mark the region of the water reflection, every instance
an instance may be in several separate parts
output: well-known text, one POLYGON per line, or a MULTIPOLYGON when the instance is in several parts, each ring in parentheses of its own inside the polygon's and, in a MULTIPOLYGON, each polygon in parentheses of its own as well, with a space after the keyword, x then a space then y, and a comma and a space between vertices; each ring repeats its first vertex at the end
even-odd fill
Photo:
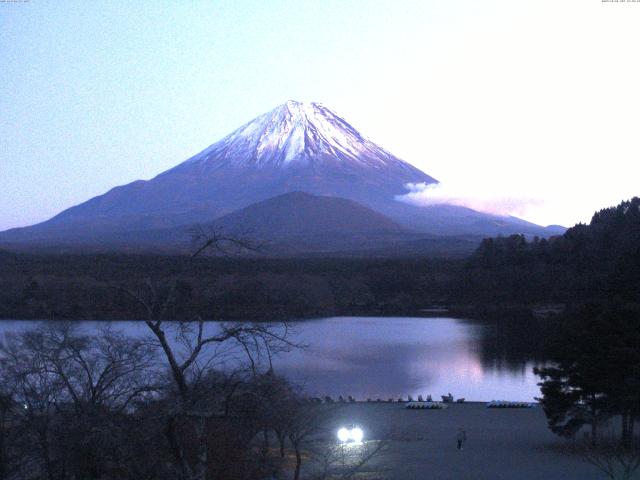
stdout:
MULTIPOLYGON (((336 317, 300 322, 295 325, 295 341, 309 345, 306 349, 285 354, 275 359, 274 368, 301 386, 307 394, 319 396, 330 395, 334 397, 352 395, 359 399, 384 399, 431 394, 435 399, 450 392, 455 396, 475 400, 507 399, 529 401, 540 394, 532 371, 533 363, 541 360, 539 340, 543 337, 544 329, 535 324, 506 319, 489 322, 442 318, 336 317)), ((124 330, 131 335, 146 334, 146 328, 142 322, 111 322, 113 326, 124 330)), ((37 322, 3 321, 0 325, 0 333, 36 327, 37 322)), ((98 322, 82 322, 86 329, 96 329, 105 324, 98 322)), ((207 327, 214 330, 217 326, 213 321, 207 327)))
POLYGON ((531 400, 540 394, 532 370, 534 357, 523 354, 517 360, 513 350, 502 348, 508 336, 502 336, 496 343, 497 328, 475 322, 446 318, 355 318, 341 317, 304 322, 300 327, 298 335, 300 340, 310 345, 307 351, 292 353, 276 361, 276 367, 290 378, 304 386, 306 391, 314 395, 353 395, 357 398, 383 399, 431 394, 435 399, 450 391, 455 396, 475 400, 488 400, 499 398, 518 400, 531 400))
POLYGON ((526 315, 519 315, 515 314, 481 321, 473 320, 463 320, 467 325, 481 328, 481 334, 478 342, 473 345, 481 359, 482 364, 486 367, 501 371, 508 371, 514 374, 522 374, 526 365, 530 363, 542 364, 545 360, 544 351, 544 345, 550 333, 554 327, 554 320, 538 320, 526 315))

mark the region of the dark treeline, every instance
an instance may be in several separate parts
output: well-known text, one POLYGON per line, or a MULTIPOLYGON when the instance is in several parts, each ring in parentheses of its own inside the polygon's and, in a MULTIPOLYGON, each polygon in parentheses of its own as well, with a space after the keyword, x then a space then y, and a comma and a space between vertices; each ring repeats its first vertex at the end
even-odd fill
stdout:
POLYGON ((596 213, 589 225, 579 224, 571 228, 562 236, 528 241, 521 235, 499 238, 485 239, 468 263, 460 279, 459 298, 463 303, 510 304, 558 303, 575 304, 596 300, 606 301, 614 299, 626 302, 640 302, 640 198, 634 198, 615 207, 604 209, 596 213))
POLYGON ((134 288, 150 280, 164 288, 176 286, 177 294, 170 315, 176 319, 189 319, 192 311, 204 312, 209 319, 263 319, 296 318, 342 314, 383 314, 415 312, 422 307, 445 301, 452 283, 463 264, 463 260, 405 259, 289 259, 201 257, 188 264, 188 257, 172 256, 102 255, 42 255, 3 252, 0 258, 0 318, 27 319, 139 319, 146 315, 136 302, 123 293, 121 287, 134 288))

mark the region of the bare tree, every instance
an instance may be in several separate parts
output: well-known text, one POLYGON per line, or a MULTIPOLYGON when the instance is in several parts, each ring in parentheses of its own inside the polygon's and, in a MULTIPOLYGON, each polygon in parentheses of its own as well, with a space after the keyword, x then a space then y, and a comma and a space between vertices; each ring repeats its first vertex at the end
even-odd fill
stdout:
POLYGON ((16 406, 11 394, 7 392, 0 390, 0 480, 4 480, 10 478, 15 467, 15 458, 13 442, 14 433, 15 413, 16 406))
POLYGON ((250 230, 240 231, 236 231, 231 233, 218 229, 214 226, 205 226, 198 224, 191 228, 189 231, 194 249, 191 255, 192 259, 204 254, 209 254, 221 256, 227 256, 251 253, 261 253, 265 248, 265 244, 252 238, 250 230))
MULTIPOLYGON (((255 323, 221 323, 214 329, 207 329, 203 317, 195 313, 192 321, 168 321, 167 315, 176 300, 177 281, 162 289, 157 287, 154 281, 147 279, 137 291, 120 284, 119 289, 140 305, 146 313, 145 323, 151 332, 167 363, 171 378, 176 390, 176 401, 167 417, 166 436, 181 476, 186 479, 202 480, 206 478, 208 460, 207 427, 208 420, 218 415, 219 406, 214 403, 199 401, 198 385, 209 366, 217 360, 242 357, 253 375, 257 375, 261 367, 266 366, 270 370, 272 355, 288 350, 294 346, 288 338, 288 326, 285 322, 277 326, 255 323), (179 424, 187 418, 192 426, 195 455, 189 455, 179 433, 179 424)), ((185 266, 185 271, 189 270, 195 258, 209 251, 225 255, 241 251, 256 251, 257 247, 245 239, 219 233, 214 230, 197 227, 192 232, 194 241, 199 243, 185 266)))
POLYGON ((15 360, 11 367, 24 380, 29 374, 37 372, 57 380, 61 387, 56 400, 65 402, 79 412, 92 408, 106 407, 122 411, 126 410, 134 400, 156 389, 155 385, 151 382, 155 355, 153 351, 146 342, 124 336, 122 333, 106 327, 96 336, 81 333, 75 324, 66 323, 53 323, 41 328, 10 337, 8 344, 3 350, 7 358, 15 360), (16 361, 30 355, 30 369, 22 370, 16 361))
POLYGON ((0 349, 0 363, 4 384, 10 387, 14 401, 19 407, 20 414, 13 417, 23 431, 22 442, 23 463, 29 468, 44 472, 50 480, 72 476, 80 478, 97 478, 118 462, 114 455, 117 445, 118 429, 122 419, 132 408, 133 402, 143 399, 154 390, 152 365, 154 353, 144 342, 126 337, 107 328, 97 336, 81 334, 75 325, 67 323, 55 323, 35 330, 9 335, 0 349))
MULTIPOLYGON (((274 430, 284 431, 295 456, 295 466, 293 474, 293 480, 304 478, 311 480, 346 480, 366 471, 370 468, 373 461, 386 451, 387 442, 383 441, 371 440, 356 444, 337 444, 332 432, 327 432, 326 425, 331 424, 331 420, 342 406, 335 404, 317 404, 304 401, 301 397, 293 395, 280 404, 279 424, 274 425, 274 430), (305 457, 307 466, 303 475, 302 468, 305 457)), ((285 444, 281 443, 282 452, 285 444)))
POLYGON ((302 463, 302 451, 304 444, 320 431, 323 422, 329 414, 329 410, 326 406, 320 405, 304 405, 298 402, 291 405, 290 411, 288 412, 290 420, 287 429, 287 436, 294 450, 296 462, 294 474, 294 480, 299 480, 302 463))
POLYGON ((388 447, 388 442, 381 440, 367 441, 358 446, 348 446, 331 444, 327 445, 323 445, 314 452, 313 459, 315 466, 315 472, 308 476, 309 480, 347 480, 364 473, 378 472, 380 469, 372 466, 372 463, 386 452, 388 447))
POLYGON ((281 379, 275 378, 266 386, 269 390, 266 394, 266 401, 265 401, 267 428, 274 432, 277 440, 280 458, 285 458, 285 448, 289 431, 295 424, 294 420, 296 416, 291 413, 296 411, 301 401, 294 390, 289 383, 281 379))

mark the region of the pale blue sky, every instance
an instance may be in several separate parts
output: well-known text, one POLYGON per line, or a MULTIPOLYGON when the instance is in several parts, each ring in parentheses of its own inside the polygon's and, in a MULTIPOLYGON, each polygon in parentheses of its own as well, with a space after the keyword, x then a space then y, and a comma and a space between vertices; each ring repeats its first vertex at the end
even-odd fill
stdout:
POLYGON ((442 191, 427 194, 490 211, 513 213, 543 224, 587 221, 594 210, 637 194, 640 120, 640 70, 637 64, 637 47, 640 43, 640 4, 610 4, 599 0, 321 1, 100 1, 84 2, 31 0, 24 3, 0 3, 0 229, 36 223, 119 184, 149 178, 182 161, 254 117, 290 99, 323 102, 380 145, 442 181, 442 191))

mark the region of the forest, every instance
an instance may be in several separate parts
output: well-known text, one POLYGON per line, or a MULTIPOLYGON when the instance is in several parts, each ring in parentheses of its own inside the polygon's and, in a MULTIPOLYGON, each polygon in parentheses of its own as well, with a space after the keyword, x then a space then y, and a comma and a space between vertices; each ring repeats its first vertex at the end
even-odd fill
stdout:
POLYGON ((137 288, 152 282, 159 290, 175 287, 175 294, 169 314, 169 318, 190 320, 196 315, 208 319, 274 320, 332 315, 414 313, 424 306, 444 302, 447 289, 462 264, 462 260, 390 259, 293 259, 203 257, 191 261, 188 257, 119 255, 41 255, 5 252, 0 258, 0 318, 29 319, 142 319, 146 313, 122 292, 122 288, 137 288))
POLYGON ((579 224, 567 230, 565 234, 547 239, 535 238, 529 241, 522 235, 485 239, 464 267, 460 277, 458 301, 465 303, 508 304, 560 303, 568 305, 578 305, 586 301, 613 300, 636 303, 640 300, 640 200, 636 197, 617 206, 601 210, 594 214, 589 225, 579 224))
POLYGON ((271 320, 337 315, 367 315, 417 314, 433 305, 447 305, 451 311, 526 310, 544 304, 578 305, 587 300, 615 298, 627 302, 639 302, 640 292, 640 199, 634 198, 617 206, 596 212, 588 225, 578 224, 559 237, 528 239, 521 235, 485 239, 469 258, 271 258, 260 256, 203 256, 193 259, 187 256, 113 254, 87 255, 0 252, 0 318, 29 319, 143 319, 146 313, 122 291, 126 288, 140 288, 151 283, 158 289, 172 289, 173 295, 168 316, 174 319, 193 319, 195 315, 208 319, 271 320))

